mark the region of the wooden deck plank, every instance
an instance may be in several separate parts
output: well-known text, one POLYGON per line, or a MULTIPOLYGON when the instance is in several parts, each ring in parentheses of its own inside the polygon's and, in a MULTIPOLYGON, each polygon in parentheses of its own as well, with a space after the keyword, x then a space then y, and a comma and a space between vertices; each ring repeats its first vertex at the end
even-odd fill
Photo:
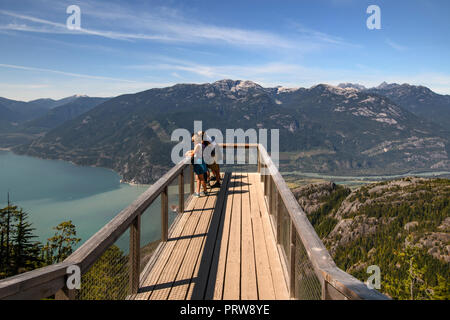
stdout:
POLYGON ((240 300, 240 290, 241 286, 240 282, 241 270, 241 210, 242 192, 241 173, 237 173, 234 175, 236 184, 233 193, 233 202, 231 214, 230 232, 229 241, 229 246, 226 263, 225 272, 225 280, 223 294, 223 300, 240 300))
POLYGON ((259 199, 256 195, 257 190, 253 179, 249 181, 254 182, 249 185, 250 195, 251 212, 253 231, 255 236, 254 240, 254 244, 256 267, 256 272, 258 288, 258 295, 260 300, 275 300, 275 292, 273 286, 272 276, 269 264, 269 259, 264 238, 264 231, 261 218, 260 203, 258 203, 259 199))
POLYGON ((163 272, 157 281, 155 286, 150 296, 150 300, 163 300, 167 299, 174 281, 186 254, 194 233, 199 222, 207 201, 207 197, 200 197, 197 201, 197 205, 195 209, 188 220, 181 236, 177 239, 171 240, 176 242, 171 255, 163 272))
POLYGON ((225 279, 225 273, 228 250, 230 232, 231 214, 230 214, 233 204, 234 192, 236 184, 236 179, 232 176, 230 180, 227 195, 226 207, 225 208, 224 217, 222 237, 218 238, 216 243, 213 260, 213 264, 217 264, 217 270, 216 274, 210 273, 207 290, 205 297, 207 299, 221 300, 223 297, 223 291, 225 279))
POLYGON ((254 193, 258 198, 254 200, 262 205, 260 207, 261 217, 263 226, 264 234, 269 261, 270 268, 272 275, 273 285, 275 292, 275 299, 282 300, 289 299, 289 295, 278 251, 276 241, 276 235, 274 234, 268 211, 265 205, 262 187, 258 176, 252 175, 250 178, 256 187, 256 192, 254 193))
POLYGON ((242 208, 241 212, 242 220, 242 253, 241 264, 242 268, 241 279, 241 300, 258 300, 258 294, 256 278, 255 253, 254 248, 252 220, 250 208, 250 199, 249 178, 247 173, 244 173, 242 180, 242 208))
POLYGON ((206 237, 209 227, 217 197, 217 191, 209 195, 195 231, 193 234, 185 255, 175 279, 172 288, 168 297, 169 300, 185 300, 189 286, 192 280, 195 279, 195 269, 198 258, 202 254, 204 241, 206 237))
POLYGON ((180 219, 170 236, 171 240, 166 245, 144 281, 143 291, 136 296, 137 299, 238 299, 289 299, 288 293, 281 262, 277 251, 276 242, 265 203, 258 173, 236 172, 228 176, 228 183, 224 182, 219 194, 211 194, 207 197, 193 199, 189 205, 190 213, 180 219))
MULTIPOLYGON (((193 279, 190 284, 186 298, 189 300, 201 300, 205 299, 209 276, 216 274, 217 266, 213 261, 215 256, 219 254, 215 252, 217 240, 222 238, 223 225, 224 211, 226 203, 226 198, 228 190, 228 186, 231 176, 230 172, 223 175, 221 188, 217 199, 207 236, 206 237, 202 254, 200 255, 194 272, 193 279)), ((215 277, 213 281, 215 282, 215 277)))
MULTIPOLYGON (((160 275, 163 271, 169 259, 176 241, 168 241, 165 245, 163 250, 151 270, 147 277, 144 281, 140 290, 144 289, 144 292, 139 292, 133 299, 140 300, 148 300, 155 284, 160 275)), ((176 227, 169 236, 169 239, 179 237, 182 233, 186 225, 187 220, 189 219, 196 208, 198 198, 192 198, 179 221, 176 227)))

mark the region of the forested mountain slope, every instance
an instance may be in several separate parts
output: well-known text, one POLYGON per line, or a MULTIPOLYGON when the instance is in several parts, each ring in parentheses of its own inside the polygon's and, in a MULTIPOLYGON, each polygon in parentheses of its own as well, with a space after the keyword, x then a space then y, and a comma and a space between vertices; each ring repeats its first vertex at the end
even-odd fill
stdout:
POLYGON ((304 186, 293 190, 300 204, 304 209, 313 225, 339 267, 363 281, 370 277, 366 270, 369 265, 378 265, 381 270, 381 291, 396 299, 450 299, 450 179, 405 178, 400 180, 389 181, 367 185, 352 191, 347 188, 330 182, 304 186))
POLYGON ((447 137, 431 123, 418 117, 382 96, 353 89, 344 89, 326 85, 318 85, 308 89, 264 88, 250 81, 223 80, 209 84, 183 84, 116 97, 65 123, 29 144, 16 148, 17 152, 39 157, 72 161, 78 164, 102 166, 114 169, 127 181, 146 183, 154 181, 171 166, 170 153, 174 143, 170 141, 171 132, 178 128, 193 129, 194 120, 203 120, 203 128, 234 129, 263 128, 280 130, 280 151, 291 152, 286 165, 292 168, 313 172, 352 174, 388 173, 415 170, 450 170, 450 163, 448 158, 449 142, 447 137))

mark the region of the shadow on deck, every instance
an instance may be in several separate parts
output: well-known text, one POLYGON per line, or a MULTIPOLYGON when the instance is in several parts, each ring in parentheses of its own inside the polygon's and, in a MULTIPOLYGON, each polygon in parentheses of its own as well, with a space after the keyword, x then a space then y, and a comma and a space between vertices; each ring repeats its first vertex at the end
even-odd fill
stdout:
POLYGON ((192 199, 186 209, 172 229, 167 242, 150 262, 146 272, 141 278, 138 294, 131 296, 132 299, 153 300, 183 300, 223 299, 227 300, 288 299, 289 295, 281 262, 278 253, 275 238, 264 198, 259 173, 225 173, 221 189, 212 189, 208 196, 192 199))

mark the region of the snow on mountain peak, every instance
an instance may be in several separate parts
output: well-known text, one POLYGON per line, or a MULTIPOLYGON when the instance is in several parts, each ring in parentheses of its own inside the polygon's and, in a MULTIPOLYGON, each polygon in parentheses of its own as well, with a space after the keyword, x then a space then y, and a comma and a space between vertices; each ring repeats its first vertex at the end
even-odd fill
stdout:
POLYGON ((340 87, 327 84, 320 84, 310 88, 311 90, 316 89, 321 89, 325 91, 325 90, 334 94, 343 95, 353 94, 357 92, 359 92, 359 90, 354 88, 340 88, 340 87))
POLYGON ((277 88, 277 94, 283 93, 287 93, 294 92, 300 89, 298 88, 291 88, 279 86, 275 88, 277 88))
POLYGON ((366 87, 362 85, 355 83, 341 83, 337 86, 340 88, 344 89, 351 88, 356 89, 361 91, 366 90, 366 87))
POLYGON ((247 91, 250 89, 261 89, 263 88, 259 85, 251 81, 247 80, 234 80, 227 79, 223 80, 217 81, 213 83, 214 86, 221 90, 234 92, 243 91, 247 91))

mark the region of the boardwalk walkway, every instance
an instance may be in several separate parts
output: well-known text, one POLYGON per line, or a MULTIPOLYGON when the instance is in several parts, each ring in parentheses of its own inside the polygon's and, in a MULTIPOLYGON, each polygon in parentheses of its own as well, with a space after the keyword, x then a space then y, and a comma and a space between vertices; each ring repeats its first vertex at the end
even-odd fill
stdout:
POLYGON ((238 299, 245 300, 288 299, 289 295, 269 215, 267 210, 258 173, 235 172, 225 174, 221 189, 215 189, 206 197, 194 198, 171 230, 169 239, 150 262, 145 275, 142 279, 138 294, 131 297, 134 299, 152 300, 215 299, 223 300, 238 299))

